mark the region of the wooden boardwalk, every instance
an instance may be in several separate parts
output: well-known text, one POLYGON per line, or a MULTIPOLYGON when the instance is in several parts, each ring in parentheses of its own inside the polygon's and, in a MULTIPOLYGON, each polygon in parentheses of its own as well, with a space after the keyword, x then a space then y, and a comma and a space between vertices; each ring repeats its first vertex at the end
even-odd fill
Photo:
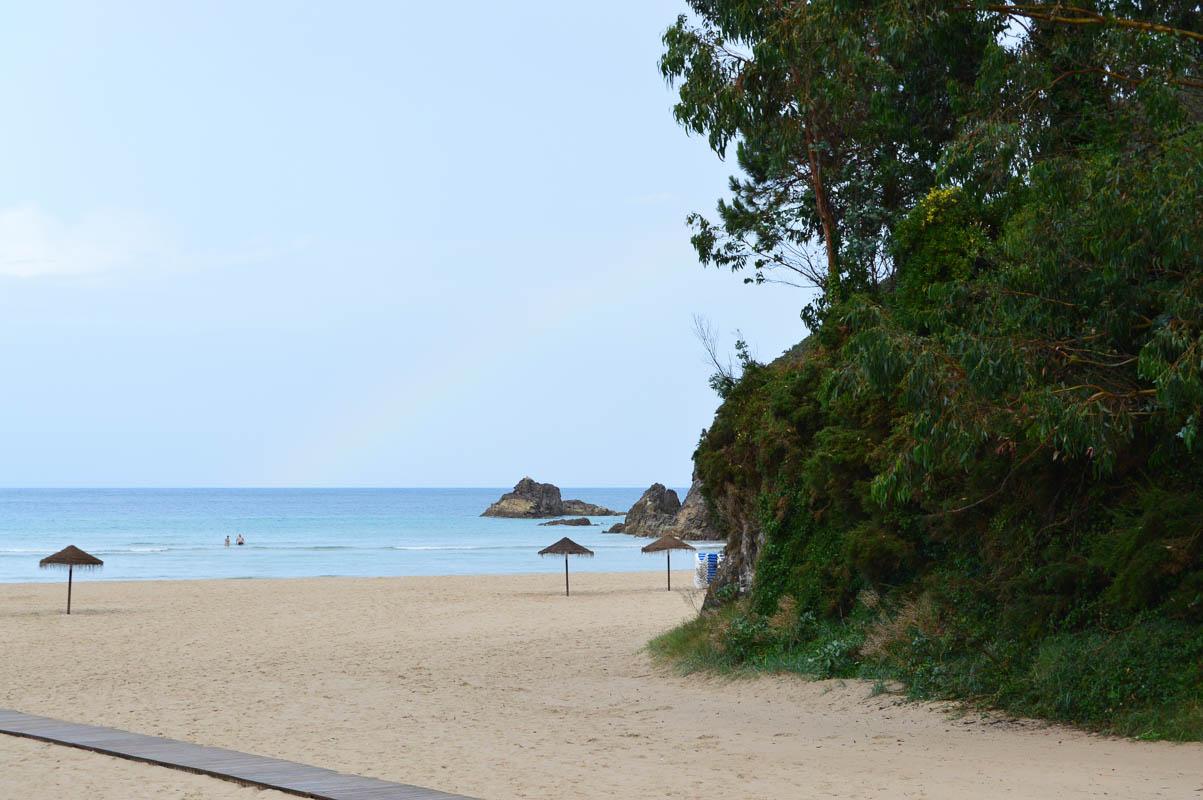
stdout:
POLYGON ((0 709, 0 733, 44 741, 224 779, 251 786, 281 791, 303 797, 321 800, 470 800, 461 796, 413 786, 346 774, 298 763, 102 727, 77 724, 0 709))

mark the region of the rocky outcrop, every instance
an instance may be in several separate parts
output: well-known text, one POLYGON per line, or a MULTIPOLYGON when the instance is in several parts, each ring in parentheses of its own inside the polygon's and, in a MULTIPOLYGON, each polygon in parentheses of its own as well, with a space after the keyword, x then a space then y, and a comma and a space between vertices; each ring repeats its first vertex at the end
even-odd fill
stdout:
POLYGON ((546 522, 540 523, 540 526, 555 526, 559 525, 572 526, 590 526, 594 524, 588 518, 582 517, 555 519, 546 522))
POLYGON ((678 496, 674 490, 668 489, 662 484, 657 483, 648 488, 627 513, 621 531, 615 530, 618 526, 611 527, 610 532, 621 532, 638 536, 658 537, 667 533, 674 524, 676 515, 681 506, 678 496))
POLYGON ((531 519, 557 517, 568 515, 619 516, 623 513, 578 500, 562 500, 560 488, 548 483, 539 483, 528 477, 524 477, 515 487, 513 491, 505 494, 480 515, 486 517, 527 518, 531 519))
POLYGON ((486 509, 481 516, 492 517, 531 518, 560 516, 563 505, 559 488, 551 484, 539 483, 528 477, 524 477, 514 488, 512 492, 503 494, 501 498, 486 509))
POLYGON ((722 604, 724 596, 729 597, 740 595, 750 590, 754 578, 756 560, 765 540, 765 533, 760 523, 758 510, 753 499, 733 485, 723 485, 718 491, 711 494, 715 509, 726 530, 725 559, 719 566, 714 580, 710 583, 703 605, 703 610, 709 610, 722 604))
POLYGON ((725 538, 711 512, 702 490, 702 483, 695 473, 685 499, 676 515, 674 523, 674 535, 687 540, 719 541, 725 538))
POLYGON ((568 515, 618 516, 621 516, 623 512, 613 510, 600 506, 578 500, 563 500, 561 514, 568 515))
POLYGON ((658 483, 650 487, 631 508, 624 521, 609 528, 606 533, 625 533, 637 536, 657 537, 669 534, 688 540, 718 541, 725 538, 718 528, 702 493, 700 480, 695 476, 684 503, 680 502, 676 492, 658 483))
MULTIPOLYGON (((722 604, 722 597, 730 598, 748 592, 753 584, 757 559, 765 541, 765 532, 760 522, 758 490, 727 483, 708 486, 712 521, 718 525, 721 535, 715 537, 726 540, 725 558, 709 588, 702 608, 708 610, 722 604)), ((778 368, 803 364, 817 345, 817 341, 812 334, 773 361, 769 366, 778 368)))

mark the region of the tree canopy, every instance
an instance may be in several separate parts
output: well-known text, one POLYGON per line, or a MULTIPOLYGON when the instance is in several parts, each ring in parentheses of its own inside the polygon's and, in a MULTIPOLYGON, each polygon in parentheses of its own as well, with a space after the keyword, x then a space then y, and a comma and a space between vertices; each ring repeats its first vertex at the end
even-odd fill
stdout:
MULTIPOLYGON (((1131 441, 1139 429, 1164 428, 1192 448, 1201 414, 1199 270, 1203 239, 1200 209, 1203 97, 1199 3, 1114 0, 1079 7, 1060 4, 947 3, 930 0, 820 0, 786 3, 751 0, 700 0, 665 33, 661 73, 680 87, 675 117, 724 156, 733 147, 740 169, 714 219, 692 214, 693 242, 703 262, 750 272, 751 282, 782 280, 817 287, 818 299, 803 315, 814 330, 834 308, 860 332, 857 391, 889 391, 908 381, 916 442, 943 436, 949 454, 961 460, 987 430, 1010 445, 1024 439, 1061 457, 1087 457, 1102 471, 1115 465, 1118 444, 1131 441), (881 301, 883 285, 895 299, 881 301)), ((904 487, 904 465, 916 462, 912 451, 880 485, 904 487)))

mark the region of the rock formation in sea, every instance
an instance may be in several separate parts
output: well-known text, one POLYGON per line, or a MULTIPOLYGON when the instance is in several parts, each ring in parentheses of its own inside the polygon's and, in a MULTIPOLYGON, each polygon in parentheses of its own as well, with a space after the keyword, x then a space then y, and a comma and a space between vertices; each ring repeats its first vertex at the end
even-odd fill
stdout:
POLYGON ((594 524, 588 518, 582 517, 574 517, 568 518, 554 519, 546 522, 540 523, 540 526, 555 526, 559 525, 574 526, 590 526, 594 524))
POLYGON ((623 513, 579 500, 562 500, 560 489, 554 485, 547 483, 539 483, 529 477, 525 477, 515 486, 513 491, 505 494, 480 515, 486 517, 527 518, 548 518, 568 515, 619 516, 623 513))
POLYGON ((702 540, 719 540, 723 538, 716 526, 701 490, 701 483, 695 475, 684 503, 681 503, 676 492, 658 483, 652 485, 631 508, 624 521, 609 528, 607 533, 624 533, 637 536, 656 537, 671 534, 683 539, 702 540))
POLYGON ((613 510, 597 505, 574 499, 571 499, 562 501, 562 514, 569 515, 621 516, 623 512, 613 510))
POLYGON ((621 532, 639 536, 662 536, 674 525, 676 513, 682 508, 679 498, 674 490, 666 488, 663 484, 655 483, 645 491, 628 512, 624 522, 610 528, 608 532, 621 532))

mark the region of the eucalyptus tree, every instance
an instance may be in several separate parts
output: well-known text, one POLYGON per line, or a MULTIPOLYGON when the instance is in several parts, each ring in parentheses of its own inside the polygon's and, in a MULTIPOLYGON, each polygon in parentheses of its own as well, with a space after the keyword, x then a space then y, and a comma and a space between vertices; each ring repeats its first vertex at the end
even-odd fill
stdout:
POLYGON ((1016 455, 1082 459, 1103 473, 1120 461, 1120 451, 1154 429, 1168 429, 1179 444, 1193 445, 1203 412, 1203 385, 1194 355, 1199 351, 1200 180, 1203 26, 1198 2, 1105 0, 1080 7, 1064 3, 938 2, 934 0, 694 0, 665 35, 661 73, 680 90, 674 116, 723 157, 733 150, 739 168, 713 218, 691 214, 692 241, 703 263, 748 271, 753 282, 781 281, 818 287, 820 295, 803 316, 814 330, 837 308, 839 329, 855 334, 850 372, 909 403, 910 444, 902 443, 897 468, 880 476, 882 498, 908 474, 929 476, 938 459, 962 466, 989 446, 1016 455))
POLYGON ((751 271, 750 282, 783 281, 822 289, 821 306, 851 291, 877 288, 892 270, 887 241, 890 228, 931 187, 942 148, 956 134, 960 101, 970 93, 984 52, 1000 29, 1000 21, 947 12, 944 4, 932 2, 842 2, 835 0, 785 3, 760 0, 694 0, 692 17, 681 16, 665 35, 661 73, 680 90, 675 116, 688 130, 705 136, 714 151, 724 157, 733 147, 742 175, 730 178, 731 197, 719 202, 717 220, 691 214, 694 246, 704 263, 751 271))

